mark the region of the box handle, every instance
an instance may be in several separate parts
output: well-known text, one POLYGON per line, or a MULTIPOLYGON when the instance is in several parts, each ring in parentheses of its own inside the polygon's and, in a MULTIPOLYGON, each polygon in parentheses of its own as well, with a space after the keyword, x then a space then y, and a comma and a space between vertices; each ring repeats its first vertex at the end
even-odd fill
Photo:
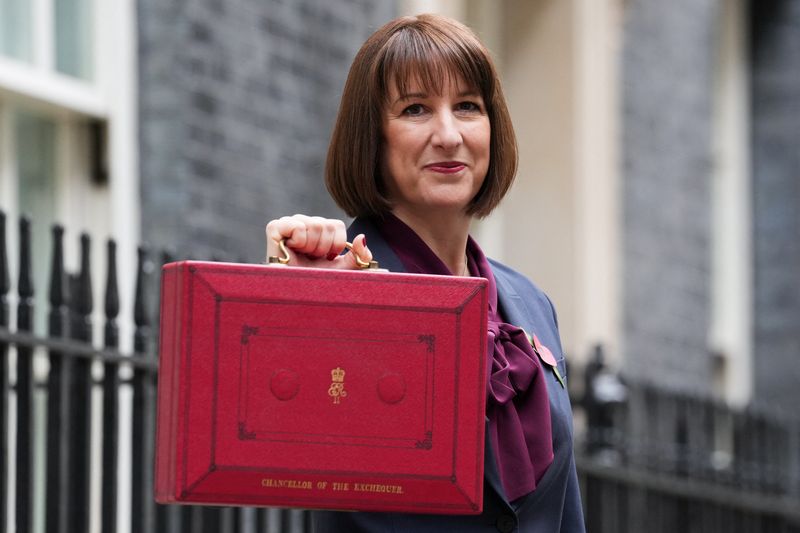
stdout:
MULTIPOLYGON (((357 266, 361 269, 380 269, 379 264, 376 260, 368 261, 364 261, 358 254, 354 252, 352 243, 346 241, 345 245, 346 249, 352 252, 357 266)), ((290 261, 290 257, 285 245, 285 239, 277 241, 281 252, 281 256, 268 256, 268 263, 271 264, 288 265, 290 261)))

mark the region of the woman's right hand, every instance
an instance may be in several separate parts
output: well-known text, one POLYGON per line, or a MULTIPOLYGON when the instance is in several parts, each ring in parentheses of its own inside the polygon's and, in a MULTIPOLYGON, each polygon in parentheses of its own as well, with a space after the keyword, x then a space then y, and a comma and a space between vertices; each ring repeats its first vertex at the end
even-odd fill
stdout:
POLYGON ((266 225, 267 259, 271 256, 282 256, 278 243, 283 239, 290 256, 290 265, 308 267, 346 269, 359 269, 354 253, 364 261, 372 261, 372 255, 366 245, 366 238, 362 233, 353 238, 353 249, 342 255, 347 239, 345 223, 340 220, 296 214, 292 216, 286 216, 271 221, 266 225))

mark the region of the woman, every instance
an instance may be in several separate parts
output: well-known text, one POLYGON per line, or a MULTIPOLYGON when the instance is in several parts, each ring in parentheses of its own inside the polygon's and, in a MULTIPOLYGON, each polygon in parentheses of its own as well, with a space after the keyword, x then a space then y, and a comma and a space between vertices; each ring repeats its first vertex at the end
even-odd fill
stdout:
POLYGON ((515 137, 494 66, 486 49, 469 29, 457 22, 440 16, 424 15, 393 20, 375 32, 359 50, 348 76, 327 159, 326 184, 335 201, 348 215, 356 217, 349 231, 353 236, 353 251, 343 254, 347 232, 343 222, 299 215, 271 221, 266 227, 268 255, 278 255, 277 241, 285 239, 294 265, 357 269, 354 253, 365 259, 375 258, 390 271, 484 277, 489 280, 489 349, 492 368, 487 399, 484 510, 479 516, 446 516, 406 514, 317 512, 314 516, 316 531, 466 531, 583 532, 584 526, 572 447, 571 409, 563 380, 565 370, 554 309, 546 296, 520 274, 499 263, 487 260, 468 232, 472 218, 488 215, 508 190, 516 173, 517 153, 515 137))

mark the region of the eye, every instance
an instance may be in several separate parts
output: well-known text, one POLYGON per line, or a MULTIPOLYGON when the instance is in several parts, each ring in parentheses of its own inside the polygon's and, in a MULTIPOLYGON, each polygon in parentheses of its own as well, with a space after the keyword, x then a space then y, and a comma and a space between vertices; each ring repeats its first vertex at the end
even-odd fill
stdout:
POLYGON ((402 114, 409 116, 421 116, 424 112, 424 107, 420 104, 412 104, 403 109, 402 114))
POLYGON ((460 112, 471 113, 479 113, 483 111, 481 105, 476 102, 468 101, 463 101, 456 104, 456 111, 460 112))

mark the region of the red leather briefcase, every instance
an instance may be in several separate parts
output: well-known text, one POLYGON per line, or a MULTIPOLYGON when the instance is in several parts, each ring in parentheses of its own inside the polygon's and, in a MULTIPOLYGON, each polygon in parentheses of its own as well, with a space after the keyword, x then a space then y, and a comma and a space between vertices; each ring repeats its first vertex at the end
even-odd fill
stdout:
POLYGON ((474 514, 482 510, 486 366, 487 299, 485 279, 184 261, 167 265, 163 269, 156 456, 156 498, 158 502, 272 506, 427 513, 474 514))

